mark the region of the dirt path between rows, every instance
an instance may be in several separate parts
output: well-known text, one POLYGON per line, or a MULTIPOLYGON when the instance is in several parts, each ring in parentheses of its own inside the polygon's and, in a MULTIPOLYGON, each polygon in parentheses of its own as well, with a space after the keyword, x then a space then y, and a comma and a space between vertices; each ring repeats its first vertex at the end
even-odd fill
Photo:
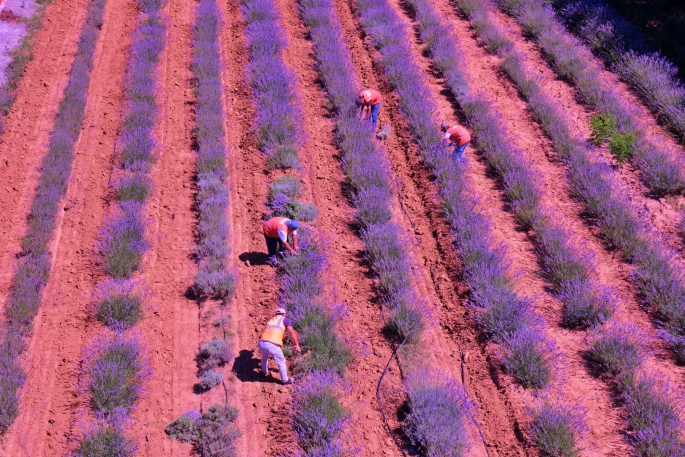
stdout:
POLYGON ((104 13, 104 24, 94 57, 95 65, 92 75, 81 135, 75 147, 73 170, 52 246, 53 268, 34 327, 33 337, 26 355, 28 378, 21 396, 21 414, 3 441, 2 455, 13 456, 19 455, 44 456, 67 455, 74 447, 74 439, 78 429, 78 413, 87 409, 86 396, 79 394, 77 386, 80 380, 80 367, 83 348, 100 326, 87 310, 94 286, 104 276, 96 264, 94 252, 98 231, 103 222, 113 158, 122 105, 123 80, 135 9, 131 0, 109 0, 104 13))
POLYGON ((168 438, 164 432, 165 426, 189 409, 200 409, 199 397, 193 393, 193 386, 197 381, 194 357, 199 345, 199 320, 197 304, 185 294, 193 282, 197 267, 191 257, 194 250, 194 233, 197 215, 192 211, 196 157, 192 149, 191 133, 195 125, 192 114, 194 97, 190 84, 192 74, 190 70, 192 31, 195 3, 175 0, 170 0, 164 10, 168 18, 165 49, 161 55, 157 76, 159 115, 154 134, 159 143, 155 151, 157 158, 150 175, 154 183, 154 190, 147 203, 147 215, 150 220, 149 235, 152 245, 142 262, 140 277, 152 292, 151 307, 136 328, 147 347, 152 376, 145 385, 146 393, 138 403, 132 416, 136 426, 130 431, 141 447, 136 455, 147 456, 172 455, 189 455, 191 446, 168 438))
POLYGON ((18 90, 17 98, 10 113, 4 119, 4 130, 0 138, 0 174, 3 178, 0 182, 0 233, 4 242, 0 245, 0 306, 4 309, 16 263, 16 256, 20 251, 19 243, 27 228, 27 220, 39 175, 38 169, 47 150, 49 134, 53 128, 54 118, 65 89, 85 16, 87 0, 66 1, 56 0, 43 11, 43 27, 35 34, 33 51, 34 60, 28 64, 18 90))

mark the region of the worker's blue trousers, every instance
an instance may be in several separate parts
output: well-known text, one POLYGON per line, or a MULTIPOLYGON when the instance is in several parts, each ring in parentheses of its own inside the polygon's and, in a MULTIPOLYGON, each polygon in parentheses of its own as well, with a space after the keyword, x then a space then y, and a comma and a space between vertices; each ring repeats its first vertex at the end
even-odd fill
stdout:
POLYGON ((455 146, 455 147, 453 155, 456 163, 459 164, 462 162, 464 152, 469 143, 469 142, 466 143, 460 146, 455 146))
POLYGON ((371 106, 371 116, 374 128, 375 127, 376 127, 378 122, 378 118, 379 112, 381 106, 381 102, 371 106))

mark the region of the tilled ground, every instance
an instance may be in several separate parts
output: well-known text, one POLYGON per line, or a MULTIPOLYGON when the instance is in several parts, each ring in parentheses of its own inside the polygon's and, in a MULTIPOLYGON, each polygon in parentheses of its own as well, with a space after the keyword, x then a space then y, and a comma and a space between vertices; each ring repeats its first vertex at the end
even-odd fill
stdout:
MULTIPOLYGON (((232 226, 230 241, 238 280, 236 298, 227 304, 196 301, 189 290, 197 269, 192 258, 195 230, 192 74, 189 70, 194 4, 171 0, 165 9, 168 19, 166 43, 158 74, 160 118, 155 134, 160 146, 152 174, 156 186, 148 207, 152 248, 143 261, 142 276, 153 292, 152 306, 138 328, 149 352, 153 375, 134 413, 133 434, 140 446, 139 455, 189 455, 192 447, 168 439, 162 430, 171 421, 189 409, 203 409, 226 398, 221 386, 199 396, 192 391, 198 375, 194 358, 201 344, 215 336, 226 336, 236 350, 236 361, 224 371, 229 401, 240 409, 238 456, 280 455, 293 449, 294 437, 289 421, 290 388, 281 387, 274 370, 268 381, 258 379, 257 337, 276 306, 279 278, 267 263, 261 225, 269 183, 281 172, 268 173, 253 131, 255 112, 245 74, 247 59, 240 0, 219 1, 225 21, 221 33, 231 207, 227 216, 232 226), (223 315, 229 318, 224 327, 214 325, 223 315)), ((79 392, 81 352, 99 327, 87 310, 93 289, 101 277, 94 254, 98 231, 107 213, 121 112, 123 80, 130 37, 137 14, 133 0, 109 0, 96 56, 82 135, 77 145, 74 171, 53 245, 54 265, 27 357, 29 378, 22 394, 22 413, 2 443, 0 455, 63 456, 73 449, 81 412, 88 411, 87 396, 79 392)), ((336 0, 336 6, 361 87, 377 87, 385 96, 379 124, 393 127, 386 145, 397 188, 393 219, 404 227, 417 288, 433 305, 439 324, 428 332, 419 355, 401 354, 399 366, 444 368, 460 379, 460 352, 466 353, 466 386, 479 405, 477 420, 492 456, 535 455, 526 443, 528 418, 524 410, 531 396, 501 372, 493 345, 484 341, 465 305, 469 290, 461 279, 461 268, 431 175, 419 155, 391 87, 381 74, 377 54, 358 25, 355 1, 336 0)), ((354 360, 345 374, 352 391, 344 401, 356 411, 350 436, 360 444, 363 455, 401 455, 381 418, 379 406, 388 413, 391 430, 399 431, 398 413, 405 399, 402 373, 395 364, 384 380, 381 405, 376 402, 376 385, 394 348, 383 335, 383 312, 378 289, 364 254, 333 135, 334 126, 314 65, 313 48, 297 12, 297 0, 277 0, 287 41, 284 59, 296 75, 296 91, 302 103, 305 142, 300 152, 305 201, 314 203, 321 211, 314 224, 324 238, 328 256, 327 295, 348 305, 350 311, 337 328, 353 349, 354 360)), ((5 177, 0 184, 0 230, 5 241, 0 249, 0 295, 4 304, 18 247, 56 108, 66 81, 87 2, 55 2, 47 8, 45 28, 38 33, 35 61, 30 64, 0 143, 0 169, 5 177)), ((502 114, 519 147, 532 159, 541 177, 545 201, 576 236, 579 247, 595 255, 598 277, 620 293, 619 318, 636 322, 650 334, 654 354, 647 364, 679 381, 683 374, 659 341, 630 280, 631 269, 598 241, 594 228, 581 219, 582 207, 570 197, 563 164, 507 78, 501 73, 497 57, 487 54, 449 0, 433 1, 464 44, 472 83, 484 92, 502 114)), ((616 456, 629 454, 622 410, 608 384, 596 376, 584 362, 585 333, 567 331, 558 326, 561 304, 547 292, 549 285, 540 277, 533 239, 518 226, 492 170, 473 148, 469 148, 471 179, 498 241, 506 243, 520 294, 535 298, 536 307, 549 323, 547 331, 565 353, 564 394, 588 407, 591 433, 587 445, 594 455, 616 456)), ((580 133, 588 136, 587 120, 593 113, 577 102, 572 88, 555 78, 533 45, 523 39, 511 18, 497 16, 513 30, 512 39, 538 69, 543 86, 557 96, 580 133)), ((391 2, 412 32, 408 37, 443 119, 457 119, 461 113, 424 54, 410 15, 401 0, 391 2)), ((629 194, 647 209, 675 247, 677 217, 670 212, 677 198, 656 203, 646 195, 630 166, 620 172, 629 194)), ((471 456, 486 455, 477 438, 471 456)), ((603 150, 599 160, 610 160, 603 150)))

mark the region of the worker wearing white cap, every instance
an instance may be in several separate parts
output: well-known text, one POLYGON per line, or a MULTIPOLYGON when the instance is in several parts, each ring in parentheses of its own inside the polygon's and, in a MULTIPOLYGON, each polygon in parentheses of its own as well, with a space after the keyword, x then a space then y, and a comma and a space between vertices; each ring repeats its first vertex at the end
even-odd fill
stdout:
POLYGON ((275 313, 274 317, 268 322, 266 328, 262 333, 258 344, 261 355, 261 368, 264 375, 268 375, 268 359, 270 355, 276 362, 279 368, 280 376, 284 385, 288 385, 293 383, 292 378, 288 378, 286 363, 282 350, 284 336, 287 330, 294 342, 294 347, 297 352, 301 352, 297 336, 290 320, 286 316, 286 310, 283 308, 278 308, 275 313))

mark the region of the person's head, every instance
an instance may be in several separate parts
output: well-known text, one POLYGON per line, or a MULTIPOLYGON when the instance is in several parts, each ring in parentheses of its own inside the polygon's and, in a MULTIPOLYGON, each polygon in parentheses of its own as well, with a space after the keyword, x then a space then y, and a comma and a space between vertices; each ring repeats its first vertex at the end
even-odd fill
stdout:
POLYGON ((444 123, 442 123, 440 128, 442 132, 446 132, 449 127, 449 125, 448 124, 443 122, 444 123))
POLYGON ((355 99, 355 103, 357 107, 361 107, 363 104, 363 100, 361 96, 361 95, 355 99))
POLYGON ((298 229, 299 227, 299 223, 295 220, 289 220, 285 223, 288 228, 289 231, 294 231, 298 229))
POLYGON ((279 308, 275 311, 275 315, 279 315, 284 316, 286 315, 286 310, 283 308, 279 308))

